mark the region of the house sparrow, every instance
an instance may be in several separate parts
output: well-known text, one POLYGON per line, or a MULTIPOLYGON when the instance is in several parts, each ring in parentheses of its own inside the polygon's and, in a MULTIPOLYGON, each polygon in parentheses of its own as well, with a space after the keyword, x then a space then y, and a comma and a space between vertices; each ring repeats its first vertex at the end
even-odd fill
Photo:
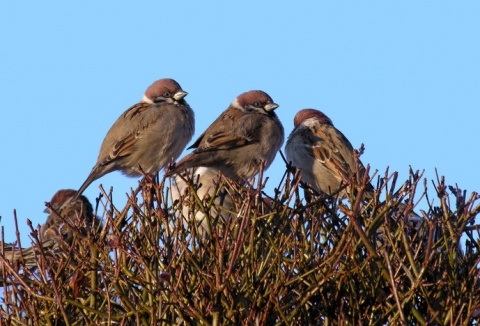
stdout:
MULTIPOLYGON (((355 173, 359 172, 359 179, 363 178, 365 171, 363 164, 353 156, 354 150, 350 142, 339 130, 334 127, 332 122, 326 115, 319 111, 314 109, 303 109, 298 112, 294 119, 294 129, 289 136, 285 147, 287 160, 295 167, 299 169, 303 181, 307 183, 316 191, 328 194, 336 193, 342 187, 348 184, 355 173)), ((372 185, 368 184, 365 194, 365 198, 372 198, 374 189, 372 185)), ((348 187, 340 191, 340 197, 348 196, 348 187)))
POLYGON ((274 111, 278 106, 267 93, 257 90, 252 90, 238 96, 224 112, 215 120, 190 148, 196 148, 193 152, 183 158, 169 171, 168 176, 190 168, 202 166, 218 169, 227 177, 238 180, 250 178, 258 174, 262 161, 268 169, 284 140, 284 129, 274 111))
MULTIPOLYGON (((227 184, 220 181, 220 171, 214 168, 200 167, 190 168, 180 174, 176 174, 172 184, 171 193, 172 202, 179 204, 178 208, 181 209, 181 214, 185 224, 193 217, 197 223, 201 233, 211 234, 210 226, 214 218, 218 217, 221 222, 228 223, 231 219, 233 215, 234 204, 230 195, 230 190, 227 184), (209 215, 213 219, 208 222, 203 210, 198 207, 194 196, 190 196, 192 189, 195 189, 197 197, 201 200, 207 203, 211 198, 215 198, 214 203, 210 208, 209 215)), ((210 207, 206 204, 205 207, 210 207)))
POLYGON ((118 170, 129 176, 140 176, 142 171, 148 174, 154 174, 172 162, 176 160, 192 137, 194 133, 194 113, 184 98, 187 94, 175 80, 166 78, 156 81, 147 89, 141 101, 131 107, 121 115, 108 132, 101 146, 97 162, 87 178, 78 191, 77 198, 95 180, 110 172, 118 170))

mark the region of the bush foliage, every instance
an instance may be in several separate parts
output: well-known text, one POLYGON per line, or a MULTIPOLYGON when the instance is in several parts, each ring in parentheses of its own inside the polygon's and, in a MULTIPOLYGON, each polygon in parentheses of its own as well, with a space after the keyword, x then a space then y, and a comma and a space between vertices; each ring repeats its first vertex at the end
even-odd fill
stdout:
POLYGON ((219 188, 227 183, 234 203, 231 213, 234 218, 227 224, 211 213, 214 198, 202 200, 191 193, 188 199, 171 205, 169 180, 158 183, 145 176, 138 189, 131 192, 124 208, 115 207, 111 191, 97 198, 96 214, 103 221, 86 235, 79 232, 70 249, 63 246, 53 249, 38 239, 37 231, 31 227, 32 248, 23 250, 15 260, 4 244, 0 258, 4 287, 0 324, 11 325, 182 325, 275 325, 372 324, 467 325, 478 322, 480 317, 480 254, 479 225, 475 225, 475 218, 480 210, 479 195, 447 186, 443 177, 431 182, 424 180, 419 172, 410 171, 409 179, 400 185, 394 172, 377 179, 376 198, 366 204, 361 194, 368 180, 351 180, 357 196, 342 200, 330 196, 315 194, 300 183, 294 172, 288 170, 273 194, 262 193, 267 180, 260 175, 251 187, 242 187, 225 179, 220 179, 219 188), (205 213, 213 231, 208 235, 194 222, 185 223, 180 213, 182 204, 188 205, 192 214, 198 209, 205 213), (426 208, 417 212, 420 203, 426 208))

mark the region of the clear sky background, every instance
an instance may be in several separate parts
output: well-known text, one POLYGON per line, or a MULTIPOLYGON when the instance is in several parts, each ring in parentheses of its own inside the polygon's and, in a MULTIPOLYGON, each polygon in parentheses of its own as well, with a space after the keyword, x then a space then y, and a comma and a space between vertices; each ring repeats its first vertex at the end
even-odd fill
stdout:
MULTIPOLYGON (((45 221, 44 204, 59 188, 79 188, 95 163, 100 145, 107 131, 119 115, 141 98, 146 88, 155 80, 166 77, 175 78, 189 94, 186 98, 196 113, 196 139, 239 93, 254 89, 264 89, 280 106, 277 112, 288 136, 293 127, 293 117, 299 109, 310 107, 324 111, 357 149, 364 142, 366 150, 361 160, 382 174, 387 167, 400 173, 400 181, 407 179, 409 166, 426 171, 424 176, 429 180, 435 178, 435 168, 451 183, 469 191, 480 191, 480 131, 480 2, 476 1, 388 1, 297 2, 267 1, 186 1, 182 2, 138 1, 87 1, 63 3, 4 1, 0 5, 0 88, 1 106, 0 213, 6 241, 14 241, 13 210, 17 210, 23 241, 28 243, 27 217, 36 225, 45 221)), ((101 182, 107 190, 112 185, 118 204, 138 181, 114 172, 93 183, 84 194, 93 202, 101 182)), ((267 173, 270 187, 276 186, 284 170, 284 164, 279 155, 267 173)), ((431 197, 435 193, 429 181, 431 197)))

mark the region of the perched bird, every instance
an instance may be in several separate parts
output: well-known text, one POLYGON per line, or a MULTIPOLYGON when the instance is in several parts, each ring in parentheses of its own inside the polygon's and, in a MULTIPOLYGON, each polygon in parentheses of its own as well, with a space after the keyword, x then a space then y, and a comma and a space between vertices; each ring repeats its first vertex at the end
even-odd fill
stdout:
MULTIPOLYGON (((357 173, 360 180, 364 178, 366 171, 362 162, 355 157, 353 147, 347 138, 337 129, 333 125, 332 121, 322 112, 314 109, 302 109, 294 116, 294 129, 289 136, 285 147, 287 160, 295 167, 299 169, 303 181, 307 183, 318 193, 333 194, 339 191, 339 197, 346 197, 349 193, 349 187, 345 187, 350 183, 352 177, 357 173)), ((418 223, 419 215, 410 209, 406 215, 407 205, 401 202, 392 211, 392 215, 397 217, 405 215, 409 221, 418 223)), ((363 196, 367 201, 374 197, 374 187, 368 182, 363 196)))
MULTIPOLYGON (((40 228, 39 240, 43 249, 51 248, 59 253, 60 248, 65 248, 68 253, 71 246, 76 232, 86 237, 93 226, 99 226, 100 222, 94 217, 92 205, 85 196, 81 196, 76 200, 77 191, 69 189, 64 189, 58 191, 52 198, 50 202, 51 209, 47 208, 44 212, 49 213, 45 223, 40 228)), ((5 252, 5 254, 0 261, 0 271, 2 270, 3 260, 7 260, 13 264, 22 257, 26 267, 31 268, 37 266, 36 247, 21 248, 16 248, 12 245, 3 244, 5 252)), ((4 275, 0 275, 1 281, 4 275)))
POLYGON ((211 234, 211 224, 215 221, 219 221, 225 223, 229 222, 233 216, 234 204, 230 195, 231 190, 226 183, 220 181, 220 171, 214 168, 200 167, 189 169, 180 174, 175 175, 172 185, 171 191, 172 201, 179 204, 183 220, 186 224, 190 219, 194 219, 199 227, 199 230, 203 233, 211 234), (205 205, 209 210, 207 213, 210 217, 206 216, 203 209, 198 206, 194 196, 190 196, 193 189, 200 200, 204 201, 205 203, 210 202, 210 198, 215 198, 213 206, 205 205), (207 218, 211 218, 209 222, 207 218))
MULTIPOLYGON (((312 188, 318 192, 329 194, 333 194, 349 183, 354 174, 358 171, 360 179, 364 177, 365 172, 365 168, 360 160, 356 159, 354 155, 354 150, 350 142, 339 130, 334 127, 332 122, 326 115, 319 111, 314 109, 303 109, 296 114, 294 120, 294 129, 289 136, 285 147, 287 160, 295 167, 299 169, 303 181, 309 184, 312 188)), ((365 194, 365 198, 372 198, 374 189, 372 185, 368 184, 365 194)), ((347 196, 349 190, 346 186, 340 193, 341 197, 347 196)))
POLYGON ((184 98, 187 94, 175 80, 166 78, 158 80, 148 87, 141 101, 131 107, 120 116, 107 133, 101 146, 97 161, 87 178, 78 191, 78 197, 95 180, 110 172, 118 170, 129 176, 142 176, 142 171, 147 174, 154 174, 172 162, 176 160, 191 139, 194 133, 194 113, 184 98))
POLYGON ((172 175, 190 168, 203 166, 218 169, 226 176, 233 179, 244 180, 253 177, 259 172, 262 163, 268 168, 284 141, 284 131, 282 125, 274 111, 278 106, 267 93, 259 90, 252 90, 238 96, 224 112, 215 120, 190 148, 196 148, 193 152, 184 157, 170 171, 168 175, 172 175))
MULTIPOLYGON (((88 199, 84 196, 80 196, 77 200, 75 197, 77 196, 77 191, 70 189, 66 189, 62 190, 59 190, 52 198, 50 202, 51 209, 47 207, 44 212, 49 214, 45 222, 41 227, 40 232, 42 241, 50 240, 54 240, 58 242, 61 240, 70 245, 73 241, 74 233, 71 226, 83 230, 84 235, 87 229, 91 227, 95 221, 92 206, 88 199), (62 219, 58 216, 59 215, 64 218, 62 219)), ((98 220, 96 225, 99 225, 98 220)))

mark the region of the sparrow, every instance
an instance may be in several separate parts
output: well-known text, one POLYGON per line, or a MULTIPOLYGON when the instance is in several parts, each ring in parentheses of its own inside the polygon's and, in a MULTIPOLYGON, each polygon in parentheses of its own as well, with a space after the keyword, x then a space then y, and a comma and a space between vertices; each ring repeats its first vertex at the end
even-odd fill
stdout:
MULTIPOLYGON (((303 181, 312 187, 315 191, 329 195, 338 193, 341 199, 349 195, 349 187, 344 187, 349 184, 354 174, 358 173, 360 181, 365 175, 366 171, 364 165, 354 154, 354 150, 350 142, 341 131, 335 128, 330 118, 320 111, 313 109, 302 109, 294 116, 294 128, 287 140, 285 149, 287 161, 299 170, 303 181)), ((407 204, 400 203, 395 207, 391 209, 390 214, 396 220, 403 217, 411 225, 418 225, 422 218, 417 213, 410 209, 407 210, 407 204)), ((368 183, 364 192, 364 199, 368 201, 374 197, 374 187, 368 183)), ((380 238, 385 237, 381 227, 376 234, 380 238)), ((385 202, 378 207, 385 206, 385 202)))
MULTIPOLYGON (((365 172, 365 168, 361 161, 354 156, 354 150, 350 142, 341 131, 335 128, 330 118, 320 111, 313 109, 302 109, 294 116, 294 128, 287 140, 285 149, 287 161, 299 170, 303 181, 307 183, 317 192, 328 194, 333 194, 343 188, 339 193, 340 197, 344 197, 348 195, 349 187, 343 187, 349 183, 354 174, 359 173, 359 179, 363 179, 365 172)), ((369 183, 365 192, 365 198, 373 198, 374 187, 369 183)))
MULTIPOLYGON (((363 163, 355 157, 352 145, 342 132, 335 128, 330 118, 320 111, 313 109, 303 109, 296 114, 294 120, 294 129, 289 136, 285 147, 287 160, 294 166, 299 169, 302 180, 310 185, 315 191, 328 194, 336 193, 341 187, 340 196, 348 196, 348 188, 344 188, 350 181, 354 174, 358 171, 360 180, 366 172, 363 163)), ((366 200, 374 197, 374 187, 368 182, 365 192, 366 200)), ((401 215, 406 208, 405 204, 401 203, 396 210, 397 216, 401 215)), ((420 216, 413 212, 411 216, 420 216)))
POLYGON ((45 222, 40 229, 40 233, 42 241, 53 240, 57 242, 64 241, 70 245, 72 242, 74 237, 74 233, 71 226, 77 227, 77 228, 85 233, 96 221, 98 226, 99 222, 95 220, 92 206, 88 199, 84 196, 80 196, 77 200, 77 191, 70 189, 64 189, 56 192, 48 204, 52 208, 47 208, 43 211, 49 214, 45 222), (59 218, 59 215, 64 218, 59 218))
POLYGON ((134 177, 142 175, 142 171, 147 174, 154 174, 176 160, 191 139, 194 133, 194 113, 184 98, 187 94, 175 80, 166 78, 156 81, 148 87, 141 101, 128 109, 120 116, 107 133, 100 148, 97 162, 85 181, 79 189, 77 197, 95 180, 113 171, 119 170, 126 175, 134 177))
POLYGON ((227 183, 221 181, 221 171, 215 168, 203 167, 195 167, 187 170, 180 174, 175 175, 171 189, 171 194, 172 202, 179 204, 180 212, 185 224, 192 218, 195 220, 201 233, 211 234, 211 230, 210 226, 216 218, 223 223, 228 223, 233 217, 234 204, 230 195, 231 191, 227 183), (209 222, 205 215, 203 209, 199 208, 195 199, 195 196, 191 196, 191 191, 195 191, 200 200, 205 203, 209 203, 211 198, 215 198, 213 205, 204 204, 204 207, 211 207, 208 215, 212 218, 209 222))
MULTIPOLYGON (((49 207, 43 211, 49 214, 44 224, 40 226, 39 239, 43 248, 52 248, 56 253, 60 253, 59 248, 63 248, 66 252, 70 251, 69 246, 72 245, 75 234, 74 228, 78 232, 86 236, 93 226, 100 226, 100 221, 94 216, 92 206, 85 196, 81 196, 76 200, 77 191, 70 189, 62 189, 55 194, 50 201, 49 207)), ((33 268, 37 266, 37 255, 35 247, 17 248, 13 245, 4 244, 5 254, 0 261, 0 271, 3 264, 3 258, 13 263, 22 258, 27 268, 33 268)), ((4 276, 0 274, 0 281, 4 276)))
POLYGON ((181 159, 166 175, 170 176, 193 167, 206 167, 218 169, 223 175, 236 180, 245 180, 254 176, 259 172, 262 162, 265 169, 269 167, 283 143, 284 139, 284 128, 274 111, 278 106, 267 93, 259 90, 252 90, 239 95, 221 115, 214 121, 189 149, 194 148, 193 152, 181 159))

